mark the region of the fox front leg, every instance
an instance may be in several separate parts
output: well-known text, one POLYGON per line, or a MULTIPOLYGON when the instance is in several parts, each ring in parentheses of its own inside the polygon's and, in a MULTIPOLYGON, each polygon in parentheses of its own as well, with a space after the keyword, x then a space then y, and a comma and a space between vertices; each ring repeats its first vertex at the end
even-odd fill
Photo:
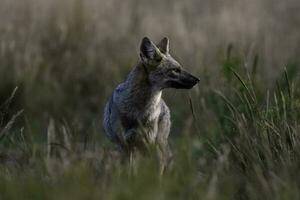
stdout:
POLYGON ((169 146, 168 142, 164 142, 166 143, 159 143, 157 149, 158 156, 159 160, 159 171, 160 175, 163 175, 167 168, 169 167, 172 160, 172 153, 169 146))
POLYGON ((165 112, 165 114, 161 116, 158 124, 157 146, 158 156, 160 163, 160 174, 161 176, 169 165, 172 159, 172 153, 168 143, 168 138, 170 130, 170 127, 171 125, 169 112, 165 112))

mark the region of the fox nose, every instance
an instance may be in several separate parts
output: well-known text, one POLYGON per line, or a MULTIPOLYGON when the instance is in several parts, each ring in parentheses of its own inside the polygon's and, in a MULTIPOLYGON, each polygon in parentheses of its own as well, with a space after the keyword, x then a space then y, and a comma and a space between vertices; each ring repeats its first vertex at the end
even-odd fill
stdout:
POLYGON ((193 80, 195 83, 196 84, 200 82, 200 79, 198 77, 192 76, 193 78, 193 80))

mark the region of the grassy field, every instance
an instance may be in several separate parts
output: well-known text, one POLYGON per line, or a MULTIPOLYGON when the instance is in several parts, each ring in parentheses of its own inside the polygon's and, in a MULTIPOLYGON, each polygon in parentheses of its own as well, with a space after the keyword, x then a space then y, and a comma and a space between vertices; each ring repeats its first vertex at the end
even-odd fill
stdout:
POLYGON ((87 0, 52 0, 1 0, 0 5, 0 200, 39 199, 256 199, 300 199, 300 187, 299 171, 300 163, 300 65, 300 17, 298 0, 280 2, 269 0, 257 0, 242 2, 234 0, 227 1, 211 0, 162 1, 130 0, 123 1, 87 0), (170 141, 174 159, 171 167, 161 178, 158 174, 158 164, 155 156, 136 156, 132 166, 123 161, 103 134, 102 123, 103 107, 114 87, 123 80, 137 62, 140 39, 146 35, 157 41, 166 36, 170 37, 171 53, 187 69, 200 77, 201 83, 191 90, 166 90, 163 96, 171 110, 172 124, 170 141))

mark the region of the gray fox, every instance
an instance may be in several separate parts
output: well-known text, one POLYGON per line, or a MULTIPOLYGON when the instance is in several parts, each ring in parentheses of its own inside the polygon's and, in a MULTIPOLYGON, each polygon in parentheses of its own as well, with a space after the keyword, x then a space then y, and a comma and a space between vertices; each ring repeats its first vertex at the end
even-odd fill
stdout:
POLYGON ((105 132, 109 139, 118 146, 121 151, 127 153, 131 154, 135 149, 144 150, 148 144, 154 144, 158 146, 160 160, 163 167, 167 164, 171 156, 171 152, 168 143, 168 138, 171 124, 170 117, 170 112, 168 107, 162 98, 162 90, 166 88, 187 89, 191 88, 199 82, 198 78, 183 70, 182 66, 169 54, 169 39, 164 37, 157 46, 148 38, 143 37, 140 47, 140 59, 136 67, 131 71, 126 80, 117 87, 110 98, 105 107, 103 124, 105 132))

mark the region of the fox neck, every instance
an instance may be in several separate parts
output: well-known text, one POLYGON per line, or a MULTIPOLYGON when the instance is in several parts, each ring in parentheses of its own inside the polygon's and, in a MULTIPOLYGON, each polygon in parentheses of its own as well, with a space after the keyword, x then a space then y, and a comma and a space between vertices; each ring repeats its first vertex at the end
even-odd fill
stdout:
POLYGON ((130 102, 130 106, 137 108, 140 111, 149 112, 147 111, 152 112, 157 108, 160 103, 161 100, 162 90, 155 86, 151 85, 148 79, 148 75, 147 68, 141 63, 139 63, 136 68, 132 71, 128 78, 128 80, 130 83, 130 87, 129 92, 127 98, 127 102, 130 102))

